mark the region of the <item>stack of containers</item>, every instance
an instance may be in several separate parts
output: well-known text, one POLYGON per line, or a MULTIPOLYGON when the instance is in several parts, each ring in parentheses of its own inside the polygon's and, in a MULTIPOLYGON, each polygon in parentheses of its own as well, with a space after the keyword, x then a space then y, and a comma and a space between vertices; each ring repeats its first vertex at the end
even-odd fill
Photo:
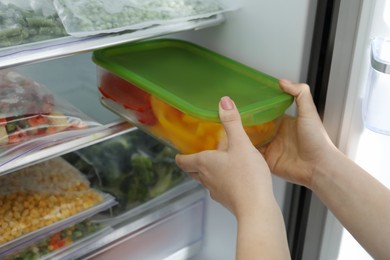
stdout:
POLYGON ((245 130, 254 145, 258 148, 273 139, 278 129, 282 116, 293 101, 293 97, 285 93, 279 88, 277 79, 197 45, 185 41, 169 39, 159 39, 121 45, 95 51, 93 55, 93 60, 98 66, 98 87, 101 94, 101 102, 110 109, 153 136, 170 145, 181 153, 188 154, 217 148, 226 141, 226 135, 220 122, 218 114, 218 104, 221 96, 230 96, 235 102, 240 113, 245 130))

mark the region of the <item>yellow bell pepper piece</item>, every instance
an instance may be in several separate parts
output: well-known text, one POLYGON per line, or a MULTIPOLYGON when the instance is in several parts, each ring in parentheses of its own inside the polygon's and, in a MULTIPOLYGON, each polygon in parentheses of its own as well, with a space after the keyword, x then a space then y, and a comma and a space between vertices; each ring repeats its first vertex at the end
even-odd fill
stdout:
POLYGON ((157 124, 151 128, 151 132, 158 136, 165 138, 171 143, 180 151, 183 153, 193 153, 211 149, 216 149, 218 145, 222 129, 223 129, 221 124, 208 122, 200 120, 185 114, 162 101, 152 96, 151 99, 152 110, 158 120, 158 124, 157 124))
POLYGON ((251 126, 245 126, 244 129, 247 134, 249 137, 253 145, 256 147, 263 145, 272 139, 276 132, 278 121, 274 120, 263 124, 251 126))

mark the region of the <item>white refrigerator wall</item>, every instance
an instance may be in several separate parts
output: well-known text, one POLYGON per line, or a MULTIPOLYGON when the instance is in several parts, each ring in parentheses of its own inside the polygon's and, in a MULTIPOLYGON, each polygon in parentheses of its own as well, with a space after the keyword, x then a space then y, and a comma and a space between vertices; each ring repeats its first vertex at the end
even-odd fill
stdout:
MULTIPOLYGON (((222 25, 206 29, 165 36, 183 38, 211 49, 254 68, 278 78, 285 78, 299 82, 306 80, 316 5, 317 1, 303 0, 290 1, 282 0, 236 0, 241 7, 239 10, 226 14, 226 20, 222 25)), ((90 52, 56 60, 20 67, 19 69, 23 74, 31 76, 38 81, 53 87, 55 92, 67 99, 87 113, 103 123, 107 123, 117 117, 110 112, 100 106, 96 89, 95 66, 90 59, 90 52)), ((225 209, 209 198, 207 206, 204 247, 196 259, 235 259, 236 225, 234 217, 225 209)), ((286 183, 280 179, 275 177, 273 183, 275 196, 281 208, 283 208, 286 187, 286 183)), ((296 112, 293 106, 288 112, 292 114, 296 112)))

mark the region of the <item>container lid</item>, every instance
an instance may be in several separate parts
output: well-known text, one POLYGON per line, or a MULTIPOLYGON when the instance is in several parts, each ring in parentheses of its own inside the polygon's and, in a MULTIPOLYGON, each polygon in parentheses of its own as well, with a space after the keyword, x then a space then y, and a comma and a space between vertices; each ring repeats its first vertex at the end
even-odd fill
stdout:
POLYGON ((230 96, 234 101, 240 113, 244 125, 255 125, 270 121, 282 115, 291 104, 293 100, 292 96, 283 92, 279 87, 277 79, 223 56, 199 46, 180 40, 161 39, 120 45, 95 51, 93 55, 93 61, 99 66, 115 74, 164 101, 182 112, 202 120, 219 122, 218 105, 221 96, 230 96))

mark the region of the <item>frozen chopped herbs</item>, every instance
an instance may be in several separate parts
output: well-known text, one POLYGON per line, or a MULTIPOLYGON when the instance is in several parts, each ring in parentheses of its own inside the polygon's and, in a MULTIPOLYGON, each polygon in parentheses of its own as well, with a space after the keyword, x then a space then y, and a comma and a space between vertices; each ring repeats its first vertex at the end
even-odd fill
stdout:
POLYGON ((185 180, 187 176, 176 166, 175 159, 176 152, 167 146, 139 130, 136 130, 100 143, 63 156, 70 163, 86 175, 93 187, 108 193, 116 197, 118 204, 112 208, 115 215, 122 213, 138 205, 162 194, 185 180))
POLYGON ((223 10, 221 3, 216 0, 128 0, 122 1, 100 0, 54 0, 54 4, 63 23, 68 33, 72 35, 89 35, 103 33, 117 32, 123 30, 133 30, 142 28, 157 24, 162 24, 170 20, 181 19, 192 19, 214 14, 223 10))
POLYGON ((61 21, 56 13, 46 16, 38 12, 28 9, 21 8, 13 4, 5 4, 0 2, 0 47, 5 47, 40 41, 62 37, 67 34, 61 21))

